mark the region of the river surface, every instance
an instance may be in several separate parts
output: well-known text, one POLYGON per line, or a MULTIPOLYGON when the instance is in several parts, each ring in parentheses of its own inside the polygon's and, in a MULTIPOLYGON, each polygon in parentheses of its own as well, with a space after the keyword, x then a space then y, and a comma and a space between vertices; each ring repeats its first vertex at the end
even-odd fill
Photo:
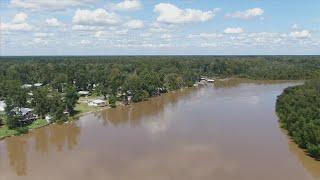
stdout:
POLYGON ((25 136, 8 138, 0 142, 0 180, 58 180, 159 180, 258 180, 305 180, 320 179, 320 163, 305 155, 286 135, 284 131, 280 129, 275 111, 276 97, 287 87, 296 84, 291 82, 283 83, 257 83, 251 82, 239 83, 228 82, 220 83, 213 87, 192 88, 177 91, 140 103, 125 107, 120 107, 86 115, 75 122, 61 125, 53 125, 33 131, 25 136))

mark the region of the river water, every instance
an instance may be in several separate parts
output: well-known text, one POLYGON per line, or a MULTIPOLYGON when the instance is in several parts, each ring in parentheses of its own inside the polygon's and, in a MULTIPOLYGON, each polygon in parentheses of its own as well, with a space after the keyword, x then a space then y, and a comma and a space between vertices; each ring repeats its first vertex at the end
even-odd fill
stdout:
POLYGON ((25 136, 8 138, 0 142, 0 180, 7 180, 21 179, 26 180, 69 180, 73 179, 82 180, 182 180, 232 180, 236 179, 251 180, 287 180, 320 179, 320 163, 305 155, 286 135, 284 131, 280 129, 275 111, 276 98, 285 88, 297 84, 292 82, 281 83, 269 82, 237 82, 227 81, 218 85, 199 88, 184 89, 129 106, 111 109, 86 115, 75 122, 61 125, 53 125, 33 131, 25 136))

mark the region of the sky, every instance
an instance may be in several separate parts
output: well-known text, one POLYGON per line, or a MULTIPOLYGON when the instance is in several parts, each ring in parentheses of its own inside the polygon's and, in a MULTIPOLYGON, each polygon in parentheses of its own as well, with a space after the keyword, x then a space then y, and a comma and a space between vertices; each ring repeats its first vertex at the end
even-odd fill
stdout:
POLYGON ((314 0, 185 0, 0 0, 0 15, 1 19, 0 32, 0 56, 45 55, 306 55, 320 55, 320 0, 314 0))

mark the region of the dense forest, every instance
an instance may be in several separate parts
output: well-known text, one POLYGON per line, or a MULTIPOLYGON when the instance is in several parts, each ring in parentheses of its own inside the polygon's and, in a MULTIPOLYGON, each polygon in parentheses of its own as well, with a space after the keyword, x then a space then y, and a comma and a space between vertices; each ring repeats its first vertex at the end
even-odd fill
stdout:
POLYGON ((282 125, 286 129, 287 129, 289 134, 298 145, 302 148, 306 149, 309 154, 313 157, 320 159, 320 80, 314 80, 308 82, 303 85, 294 87, 290 87, 285 90, 282 95, 278 97, 276 109, 282 125))
POLYGON ((88 91, 92 94, 100 95, 107 99, 113 107, 116 101, 121 101, 124 96, 131 95, 133 102, 141 101, 164 92, 178 89, 182 87, 186 87, 191 86, 203 76, 212 77, 229 77, 234 76, 255 79, 314 79, 320 77, 320 57, 316 56, 106 56, 99 56, 77 57, 70 56, 66 57, 1 57, 0 62, 0 100, 4 100, 7 105, 6 112, 8 116, 7 120, 10 127, 16 127, 17 118, 10 113, 16 107, 28 107, 34 109, 39 117, 43 117, 50 113, 56 120, 66 119, 63 112, 67 111, 72 114, 76 103, 78 99, 77 91, 88 91), (40 83, 42 87, 22 88, 27 84, 31 85, 40 83))

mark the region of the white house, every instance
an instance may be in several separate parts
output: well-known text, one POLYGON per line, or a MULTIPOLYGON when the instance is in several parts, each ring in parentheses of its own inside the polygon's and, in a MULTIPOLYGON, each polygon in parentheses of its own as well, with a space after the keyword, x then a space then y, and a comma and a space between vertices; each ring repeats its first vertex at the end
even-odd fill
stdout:
POLYGON ((30 84, 23 84, 21 87, 21 88, 26 89, 31 88, 33 86, 30 84))
POLYGON ((6 105, 4 101, 0 101, 0 113, 3 113, 5 111, 6 105))
POLYGON ((80 91, 77 93, 81 96, 86 96, 90 95, 90 92, 88 91, 80 91))
POLYGON ((32 86, 36 87, 40 87, 44 84, 40 83, 37 83, 32 86))
POLYGON ((215 80, 211 79, 207 79, 207 82, 210 83, 214 83, 215 80))
POLYGON ((96 100, 95 100, 88 102, 88 106, 97 107, 101 107, 106 106, 106 101, 98 99, 96 100))

